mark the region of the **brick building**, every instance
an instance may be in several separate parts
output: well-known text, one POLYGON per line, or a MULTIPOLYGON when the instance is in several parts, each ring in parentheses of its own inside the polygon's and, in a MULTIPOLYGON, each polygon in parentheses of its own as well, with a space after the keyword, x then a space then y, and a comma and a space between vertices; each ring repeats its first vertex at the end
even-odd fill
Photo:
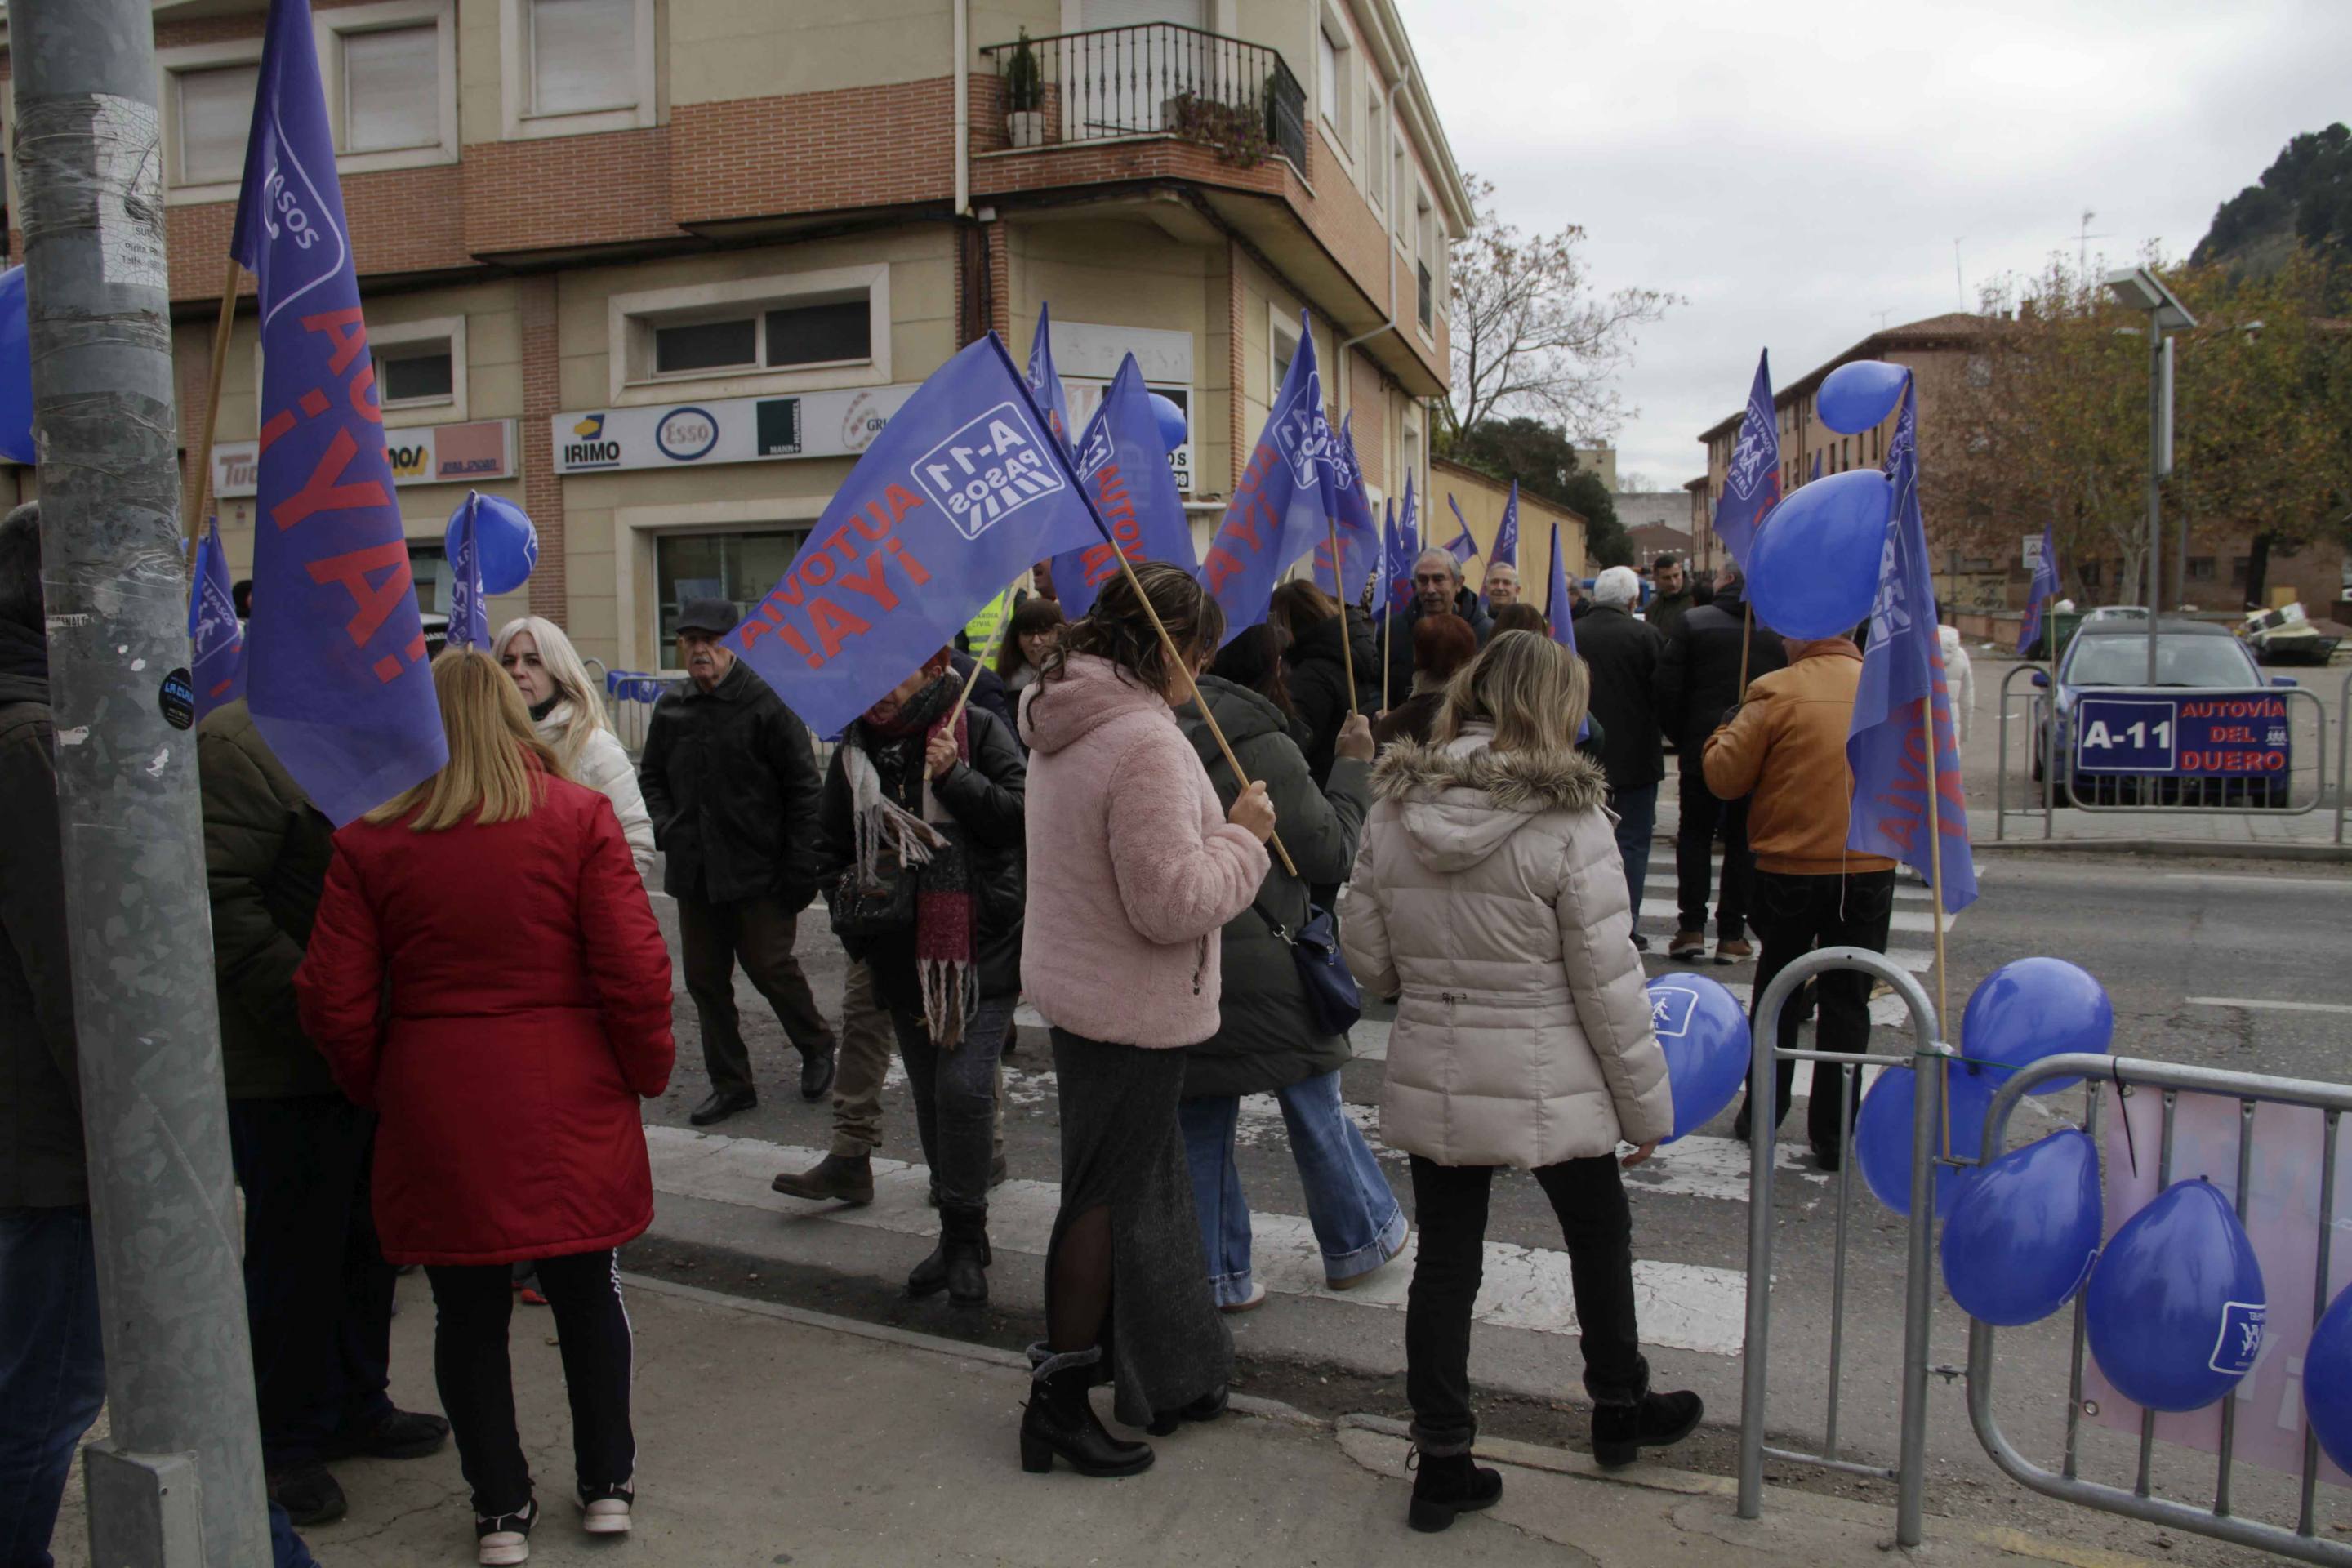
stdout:
MULTIPOLYGON (((1331 417, 1349 416, 1376 498, 1428 486, 1428 402, 1447 391, 1446 245, 1470 223, 1469 202, 1392 0, 313 0, 322 75, 420 604, 446 607, 443 529, 470 485, 521 503, 540 529, 541 563, 526 589, 492 604, 493 622, 528 608, 564 623, 585 653, 619 668, 665 668, 680 601, 711 593, 749 604, 771 587, 858 454, 910 391, 961 345, 993 327, 1025 358, 1041 302, 1051 302, 1056 362, 1083 420, 1127 353, 1189 414, 1191 438, 1174 460, 1204 539, 1296 348, 1300 307, 1310 310, 1331 417)), ((183 451, 196 446, 266 8, 263 0, 158 0, 154 8, 183 451)), ((250 559, 259 332, 249 307, 237 317, 220 405, 214 489, 233 568, 250 559)))

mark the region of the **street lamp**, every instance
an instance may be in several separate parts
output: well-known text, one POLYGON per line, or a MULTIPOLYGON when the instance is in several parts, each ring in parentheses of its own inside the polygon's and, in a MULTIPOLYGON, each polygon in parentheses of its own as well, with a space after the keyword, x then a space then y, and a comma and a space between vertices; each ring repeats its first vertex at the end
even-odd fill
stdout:
POLYGON ((2172 468, 2172 343, 2167 333, 2196 327, 2196 319, 2150 268, 2138 267, 2108 274, 2105 285, 2125 307, 2147 311, 2150 319, 2149 466, 2147 490, 2148 526, 2147 684, 2156 684, 2158 633, 2162 609, 2162 579, 2160 568, 2160 481, 2172 468))

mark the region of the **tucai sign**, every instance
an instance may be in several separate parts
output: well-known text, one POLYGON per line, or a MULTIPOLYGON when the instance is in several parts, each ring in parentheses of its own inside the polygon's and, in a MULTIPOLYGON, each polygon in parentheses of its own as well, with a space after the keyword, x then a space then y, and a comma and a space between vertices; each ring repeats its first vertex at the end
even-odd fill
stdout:
POLYGON ((725 399, 559 414, 551 421, 551 448, 557 473, 574 474, 695 465, 709 466, 784 458, 855 457, 861 454, 918 387, 908 384, 821 391, 772 397, 725 399))
MULTIPOLYGON (((498 419, 444 426, 387 429, 384 433, 388 458, 394 484, 472 483, 511 478, 514 473, 514 420, 498 419)), ((216 444, 214 452, 214 495, 223 499, 250 498, 257 495, 257 442, 216 444)))
POLYGON ((2258 689, 2239 691, 2221 690, 2173 697, 2127 696, 2082 698, 2077 705, 2075 765, 2079 773, 2204 776, 2286 777, 2290 767, 2290 728, 2286 700, 2274 692, 2258 689))

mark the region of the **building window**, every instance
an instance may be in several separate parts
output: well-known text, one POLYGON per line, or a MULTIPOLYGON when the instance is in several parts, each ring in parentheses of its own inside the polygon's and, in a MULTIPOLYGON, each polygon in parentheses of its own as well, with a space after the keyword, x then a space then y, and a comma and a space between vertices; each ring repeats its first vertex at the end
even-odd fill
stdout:
POLYGON ((1277 321, 1272 331, 1272 376, 1268 391, 1269 405, 1278 394, 1297 352, 1298 340, 1296 333, 1287 331, 1277 321))
POLYGON ((1387 165, 1385 142, 1386 133, 1384 106, 1376 95, 1367 100, 1366 123, 1365 191, 1375 209, 1384 206, 1381 186, 1387 165))
POLYGON ((2246 585, 2250 578, 2251 556, 2233 556, 2231 560, 2231 585, 2240 587, 2246 585))
POLYGON ((377 348, 374 354, 379 404, 385 408, 453 403, 455 396, 455 367, 451 343, 446 341, 377 348))
POLYGON ((177 184, 192 185, 237 182, 242 179, 245 144, 252 115, 258 74, 257 62, 173 72, 178 111, 175 140, 178 155, 177 184))
POLYGON ((754 607, 780 581, 808 534, 806 526, 704 534, 662 534, 656 537, 657 660, 666 665, 674 656, 677 623, 685 603, 700 597, 731 600, 740 616, 754 607))
POLYGON ((2185 562, 2185 580, 2189 582, 2210 583, 2216 581, 2216 562, 2213 556, 2190 556, 2185 562))
POLYGON ((633 35, 635 0, 528 0, 528 49, 530 64, 530 112, 536 115, 572 114, 634 107, 637 100, 635 62, 625 42, 633 35))
POLYGON ((340 151, 354 153, 435 145, 441 141, 439 28, 429 24, 341 36, 343 91, 343 140, 340 151))
POLYGON ((751 377, 759 383, 748 391, 776 390, 779 377, 806 376, 803 385, 863 384, 888 380, 888 267, 884 264, 711 285, 698 285, 613 297, 611 330, 622 351, 614 356, 614 397, 628 385, 687 378, 751 377))
POLYGON ((1318 83, 1317 88, 1318 113, 1336 136, 1340 136, 1340 94, 1343 49, 1325 26, 1317 27, 1318 83))
POLYGON ((798 368, 817 364, 863 361, 870 357, 871 326, 869 300, 863 295, 848 300, 783 307, 713 320, 653 326, 655 375, 673 375, 739 369, 798 368))
POLYGON ((2096 589, 2101 586, 2102 577, 2101 563, 2096 560, 2089 560, 2078 563, 2077 574, 2085 590, 2096 589))

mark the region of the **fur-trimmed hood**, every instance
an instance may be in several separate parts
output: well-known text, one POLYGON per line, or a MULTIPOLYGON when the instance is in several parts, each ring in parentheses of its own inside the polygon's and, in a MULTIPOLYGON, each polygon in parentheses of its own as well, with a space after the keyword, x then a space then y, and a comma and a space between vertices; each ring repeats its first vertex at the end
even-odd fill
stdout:
POLYGON ((1607 779, 1600 764, 1578 752, 1541 754, 1496 752, 1491 748, 1492 731, 1475 725, 1447 745, 1404 743, 1384 753, 1373 770, 1372 785, 1376 800, 1395 803, 1416 859, 1433 871, 1459 871, 1483 861, 1541 813, 1604 809, 1607 779))

